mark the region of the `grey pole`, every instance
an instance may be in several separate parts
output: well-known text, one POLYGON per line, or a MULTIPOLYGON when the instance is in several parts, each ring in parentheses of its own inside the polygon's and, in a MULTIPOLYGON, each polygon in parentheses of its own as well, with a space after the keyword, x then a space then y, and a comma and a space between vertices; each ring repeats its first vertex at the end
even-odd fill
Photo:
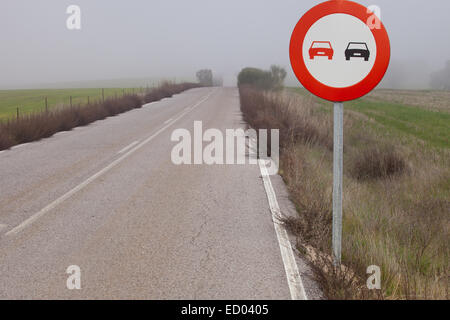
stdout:
POLYGON ((343 178, 343 112, 344 110, 343 103, 336 102, 334 105, 334 141, 333 164, 333 210, 332 233, 333 260, 336 267, 341 264, 342 223, 342 200, 343 178))

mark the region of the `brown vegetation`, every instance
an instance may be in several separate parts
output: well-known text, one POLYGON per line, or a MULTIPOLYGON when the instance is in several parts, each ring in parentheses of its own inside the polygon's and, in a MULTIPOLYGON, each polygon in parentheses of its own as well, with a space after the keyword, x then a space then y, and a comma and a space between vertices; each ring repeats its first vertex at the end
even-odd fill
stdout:
POLYGON ((412 142, 404 143, 392 135, 379 134, 384 130, 375 130, 367 118, 355 112, 346 112, 344 128, 344 218, 342 250, 344 267, 335 268, 331 261, 332 167, 332 114, 330 109, 318 103, 310 96, 287 92, 283 93, 264 92, 247 87, 240 87, 241 107, 245 120, 254 128, 280 128, 280 173, 286 183, 292 200, 297 208, 298 216, 283 221, 288 229, 298 237, 298 251, 310 257, 323 291, 330 299, 448 299, 449 253, 449 216, 450 208, 449 193, 450 169, 447 161, 449 157, 448 150, 423 149, 423 145, 412 142), (371 265, 380 266, 382 273, 382 290, 368 290, 366 286, 366 268, 371 265))
POLYGON ((157 101, 198 86, 198 84, 186 83, 177 84, 167 83, 163 84, 148 91, 143 99, 137 95, 125 95, 119 98, 111 98, 107 99, 103 102, 97 102, 86 105, 78 105, 70 107, 65 107, 57 108, 47 112, 33 113, 5 121, 0 123, 0 150, 7 149, 15 145, 34 141, 51 136, 60 131, 67 131, 79 126, 83 126, 93 122, 99 120, 125 112, 129 110, 142 107, 142 104, 157 101))
POLYGON ((406 162, 402 156, 396 151, 394 146, 370 146, 372 147, 365 148, 352 158, 352 163, 350 167, 350 173, 356 180, 367 180, 372 179, 387 178, 404 172, 406 168, 406 162))
POLYGON ((184 83, 176 84, 168 82, 164 82, 159 86, 150 90, 150 91, 145 94, 144 99, 144 103, 149 103, 161 100, 161 99, 166 98, 172 97, 174 95, 193 88, 199 87, 200 85, 196 83, 184 83))

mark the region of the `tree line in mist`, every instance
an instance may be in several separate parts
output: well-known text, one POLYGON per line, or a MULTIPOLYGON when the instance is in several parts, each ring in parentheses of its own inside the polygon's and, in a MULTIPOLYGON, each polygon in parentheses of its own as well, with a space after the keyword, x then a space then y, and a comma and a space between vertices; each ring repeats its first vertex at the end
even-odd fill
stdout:
POLYGON ((385 77, 379 87, 391 89, 423 89, 446 90, 450 90, 450 59, 444 67, 437 71, 432 72, 432 67, 425 61, 408 61, 392 60, 385 77))

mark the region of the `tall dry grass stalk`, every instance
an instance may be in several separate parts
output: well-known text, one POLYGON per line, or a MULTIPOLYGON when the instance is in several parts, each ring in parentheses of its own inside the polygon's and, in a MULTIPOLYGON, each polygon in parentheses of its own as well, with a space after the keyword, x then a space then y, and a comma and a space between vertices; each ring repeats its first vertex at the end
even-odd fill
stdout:
POLYGON ((405 145, 377 133, 367 123, 367 119, 351 112, 346 112, 344 127, 344 161, 345 165, 344 182, 343 263, 346 268, 334 268, 331 261, 332 167, 332 114, 315 104, 312 98, 289 93, 266 93, 248 88, 240 88, 241 106, 245 120, 255 128, 280 128, 280 172, 287 185, 292 200, 297 208, 298 216, 284 221, 289 230, 297 235, 299 251, 307 254, 312 245, 315 253, 312 262, 325 294, 333 299, 448 299, 449 259, 450 168, 448 152, 425 150, 418 144, 405 145), (378 265, 382 271, 382 290, 368 290, 365 284, 367 277, 366 270, 369 265, 378 265))

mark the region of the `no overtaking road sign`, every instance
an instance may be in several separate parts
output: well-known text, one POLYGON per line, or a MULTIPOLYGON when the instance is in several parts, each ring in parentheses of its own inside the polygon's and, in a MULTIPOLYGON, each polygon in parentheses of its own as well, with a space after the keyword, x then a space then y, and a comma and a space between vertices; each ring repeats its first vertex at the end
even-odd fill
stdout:
POLYGON ((341 102, 356 99, 370 92, 382 79, 388 67, 390 58, 390 44, 388 35, 384 26, 380 21, 370 26, 367 24, 375 15, 365 7, 352 1, 342 0, 332 0, 318 5, 311 9, 300 19, 293 32, 290 44, 290 58, 293 70, 297 77, 304 87, 314 94, 324 99, 336 102, 341 102))

